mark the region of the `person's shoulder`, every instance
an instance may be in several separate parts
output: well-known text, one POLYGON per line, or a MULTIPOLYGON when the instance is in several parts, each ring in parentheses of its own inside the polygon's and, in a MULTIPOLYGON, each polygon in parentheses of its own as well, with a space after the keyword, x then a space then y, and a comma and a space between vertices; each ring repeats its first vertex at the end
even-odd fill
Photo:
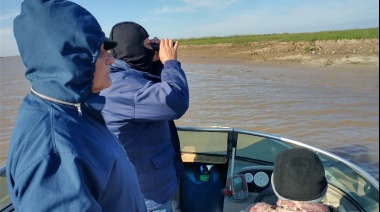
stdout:
POLYGON ((257 203, 246 209, 244 212, 267 212, 276 211, 276 206, 268 204, 263 202, 258 202, 260 203, 257 203))

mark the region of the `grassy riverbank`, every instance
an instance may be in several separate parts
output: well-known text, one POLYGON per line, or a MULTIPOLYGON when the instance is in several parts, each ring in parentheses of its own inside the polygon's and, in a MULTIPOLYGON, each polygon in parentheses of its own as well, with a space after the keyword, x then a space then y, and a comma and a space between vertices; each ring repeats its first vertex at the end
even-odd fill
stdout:
POLYGON ((307 33, 291 33, 275 34, 253 35, 239 35, 220 37, 206 37, 196 38, 182 39, 178 39, 182 45, 196 45, 219 44, 224 44, 228 43, 239 44, 243 45, 252 42, 266 42, 270 41, 287 42, 311 42, 327 40, 350 40, 354 39, 358 40, 363 39, 379 39, 379 28, 356 29, 348 30, 331 31, 327 31, 307 33))

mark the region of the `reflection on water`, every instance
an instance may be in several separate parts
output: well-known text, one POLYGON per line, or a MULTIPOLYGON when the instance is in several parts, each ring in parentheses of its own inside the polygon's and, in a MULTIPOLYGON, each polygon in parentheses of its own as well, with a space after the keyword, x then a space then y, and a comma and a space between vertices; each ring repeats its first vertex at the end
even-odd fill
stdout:
MULTIPOLYGON (((198 64, 182 62, 183 67, 187 74, 191 97, 190 108, 181 119, 176 121, 177 125, 188 126, 203 126, 220 125, 264 132, 303 142, 334 153, 356 164, 378 179, 379 171, 379 97, 378 77, 363 77, 366 73, 358 77, 352 76, 343 70, 339 75, 330 75, 322 70, 313 72, 297 67, 251 66, 239 64, 198 64), (326 75, 325 79, 319 76, 326 75)), ((5 165, 8 144, 11 132, 17 113, 20 101, 29 90, 29 85, 23 75, 24 69, 19 57, 1 58, 1 117, 0 166, 5 165)))

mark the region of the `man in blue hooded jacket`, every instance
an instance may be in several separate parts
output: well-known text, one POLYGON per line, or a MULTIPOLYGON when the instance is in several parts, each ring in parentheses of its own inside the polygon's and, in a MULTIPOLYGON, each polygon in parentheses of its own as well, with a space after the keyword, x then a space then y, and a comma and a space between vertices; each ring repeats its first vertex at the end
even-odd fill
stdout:
POLYGON ((31 91, 22 102, 11 140, 6 170, 8 187, 13 206, 16 211, 131 211, 147 211, 139 184, 136 171, 116 138, 107 128, 101 114, 101 110, 105 103, 105 98, 98 95, 101 90, 110 86, 109 69, 115 58, 107 51, 118 44, 106 37, 97 21, 87 10, 72 2, 63 0, 25 0, 22 4, 21 14, 14 19, 14 33, 22 60, 26 68, 26 77, 31 83, 31 91))
POLYGON ((170 199, 176 193, 183 170, 178 134, 173 120, 178 119, 186 112, 189 106, 189 91, 186 76, 177 57, 178 41, 173 47, 173 41, 166 39, 159 40, 155 38, 149 41, 149 35, 143 27, 136 23, 125 21, 113 26, 110 35, 112 39, 118 42, 118 46, 111 51, 116 60, 111 66, 111 72, 112 86, 100 92, 106 97, 106 105, 103 114, 109 128, 119 139, 136 169, 148 211, 163 210, 170 211, 171 205, 170 199), (151 43, 160 43, 159 52, 153 50, 151 43))

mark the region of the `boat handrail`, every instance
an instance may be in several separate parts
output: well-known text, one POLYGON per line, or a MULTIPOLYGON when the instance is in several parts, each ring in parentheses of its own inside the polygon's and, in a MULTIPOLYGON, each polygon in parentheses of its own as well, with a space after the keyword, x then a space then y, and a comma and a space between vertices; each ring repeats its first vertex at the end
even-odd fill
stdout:
POLYGON ((251 135, 279 140, 288 143, 307 148, 319 153, 321 153, 339 161, 351 168, 361 175, 365 179, 375 186, 376 189, 379 190, 379 181, 372 176, 361 168, 349 161, 343 158, 331 153, 313 146, 304 143, 289 139, 274 135, 264 133, 255 131, 245 130, 237 128, 223 127, 217 126, 213 127, 201 127, 181 126, 176 127, 182 131, 202 131, 207 132, 205 131, 212 132, 233 132, 251 135))
POLYGON ((6 166, 4 166, 0 168, 0 176, 3 176, 4 175, 6 170, 6 166))

